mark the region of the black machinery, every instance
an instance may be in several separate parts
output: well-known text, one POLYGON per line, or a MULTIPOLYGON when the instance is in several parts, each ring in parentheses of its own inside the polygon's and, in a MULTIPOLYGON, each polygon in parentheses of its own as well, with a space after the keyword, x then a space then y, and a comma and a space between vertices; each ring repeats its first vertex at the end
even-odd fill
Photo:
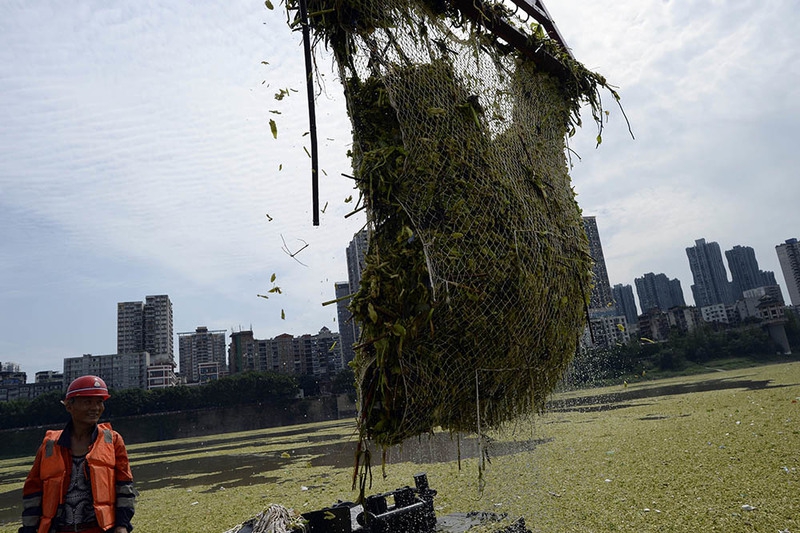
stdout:
MULTIPOLYGON (((487 512, 451 513, 437 520, 434 508, 434 497, 437 492, 429 487, 427 474, 421 473, 414 476, 415 487, 405 486, 389 492, 369 496, 365 498, 363 505, 350 502, 339 502, 329 507, 301 514, 305 522, 303 529, 293 529, 292 533, 464 533, 474 526, 502 520, 506 516, 487 512)), ((494 533, 532 533, 526 528, 524 518, 519 518, 510 525, 497 529, 494 533)), ((252 533, 252 523, 245 523, 236 533, 252 533)))
MULTIPOLYGON (((434 497, 437 492, 429 487, 426 473, 421 473, 414 476, 415 487, 406 486, 384 493, 372 495, 365 498, 363 505, 350 502, 338 502, 332 506, 302 514, 305 523, 303 528, 292 529, 292 533, 465 533, 473 526, 501 521, 506 516, 488 512, 452 513, 437 519, 434 508, 434 497)), ((510 525, 496 529, 494 533, 532 533, 526 528, 524 518, 519 518, 510 525)), ((255 519, 241 525, 236 533, 252 533, 255 519)))
POLYGON ((349 502, 340 502, 329 508, 302 514, 307 521, 306 533, 349 533, 353 532, 374 533, 426 533, 436 531, 437 521, 433 504, 436 491, 429 488, 426 473, 414 475, 415 488, 405 486, 389 492, 367 496, 362 506, 349 502), (391 497, 393 504, 388 503, 391 497))

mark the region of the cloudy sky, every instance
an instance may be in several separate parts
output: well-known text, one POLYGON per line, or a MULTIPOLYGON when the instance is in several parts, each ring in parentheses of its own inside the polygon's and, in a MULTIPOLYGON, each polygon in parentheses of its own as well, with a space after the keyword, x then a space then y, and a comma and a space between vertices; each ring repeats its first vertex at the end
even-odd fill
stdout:
MULTIPOLYGON (((357 199, 346 154, 350 133, 340 88, 327 58, 318 56, 325 86, 317 101, 321 168, 321 226, 312 226, 310 171, 300 35, 290 31, 279 2, 271 12, 259 1, 195 2, 147 0, 111 2, 3 0, 0 9, 0 362, 17 361, 32 380, 36 370, 61 370, 63 357, 116 353, 116 303, 167 293, 173 302, 176 334, 204 325, 212 329, 253 329, 258 338, 315 333, 323 326, 336 330, 335 307, 320 304, 333 298, 333 282, 346 279, 344 248, 365 221, 362 213, 347 218, 357 199), (283 293, 258 298, 276 284, 283 293), (270 134, 269 119, 278 123, 278 139, 270 134), (286 99, 274 99, 282 89, 290 90, 286 99)), ((689 304, 692 281, 684 249, 699 238, 718 242, 724 251, 738 244, 754 247, 761 269, 774 271, 783 284, 774 246, 800 234, 800 189, 795 156, 800 135, 800 43, 796 35, 800 8, 794 1, 549 0, 546 5, 576 57, 618 87, 635 136, 632 140, 621 113, 613 105, 602 145, 595 150, 595 130, 587 111, 585 127, 571 141, 574 185, 584 214, 596 216, 611 282, 633 284, 633 278, 652 271, 680 279, 689 304)))

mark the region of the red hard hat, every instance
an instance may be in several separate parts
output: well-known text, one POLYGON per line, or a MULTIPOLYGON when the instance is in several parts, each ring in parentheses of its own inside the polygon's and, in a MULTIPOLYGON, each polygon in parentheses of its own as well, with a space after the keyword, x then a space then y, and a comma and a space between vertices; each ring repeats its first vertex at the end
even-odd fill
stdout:
POLYGON ((99 377, 91 375, 86 375, 73 380, 69 386, 66 395, 66 399, 81 396, 91 396, 93 397, 100 396, 104 401, 110 397, 106 383, 99 377))

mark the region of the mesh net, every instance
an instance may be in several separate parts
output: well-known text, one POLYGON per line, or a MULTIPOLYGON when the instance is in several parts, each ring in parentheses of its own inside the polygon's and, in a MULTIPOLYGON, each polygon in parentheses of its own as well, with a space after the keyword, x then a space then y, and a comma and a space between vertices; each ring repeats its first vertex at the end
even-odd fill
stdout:
POLYGON ((463 16, 452 2, 411 0, 308 0, 309 22, 317 40, 334 50, 353 128, 353 172, 368 214, 369 244, 361 285, 351 302, 351 310, 361 329, 355 361, 362 438, 387 446, 438 428, 464 433, 499 427, 506 421, 541 409, 571 360, 584 325, 591 270, 587 241, 567 170, 565 138, 580 123, 577 111, 585 99, 598 111, 597 86, 606 82, 569 58, 534 27, 526 26, 498 3, 483 8, 508 19, 527 37, 532 50, 541 48, 558 57, 565 70, 558 72, 544 70, 534 56, 522 54, 463 16))

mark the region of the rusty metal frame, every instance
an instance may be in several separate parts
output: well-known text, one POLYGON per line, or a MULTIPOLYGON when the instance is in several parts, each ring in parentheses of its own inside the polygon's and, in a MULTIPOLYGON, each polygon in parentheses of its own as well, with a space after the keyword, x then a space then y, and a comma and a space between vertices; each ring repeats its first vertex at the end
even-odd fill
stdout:
MULTIPOLYGON (((536 61, 543 68, 558 75, 568 76, 569 72, 565 65, 541 46, 535 47, 528 36, 515 27, 506 19, 490 8, 486 0, 453 0, 453 5, 459 9, 464 15, 475 23, 482 26, 505 41, 521 53, 536 61)), ((517 6, 540 23, 550 38, 559 44, 570 57, 574 58, 541 0, 510 0, 517 6)))
POLYGON ((546 31, 550 38, 558 42, 570 57, 574 60, 574 57, 549 13, 542 0, 511 0, 513 3, 539 22, 546 31))

